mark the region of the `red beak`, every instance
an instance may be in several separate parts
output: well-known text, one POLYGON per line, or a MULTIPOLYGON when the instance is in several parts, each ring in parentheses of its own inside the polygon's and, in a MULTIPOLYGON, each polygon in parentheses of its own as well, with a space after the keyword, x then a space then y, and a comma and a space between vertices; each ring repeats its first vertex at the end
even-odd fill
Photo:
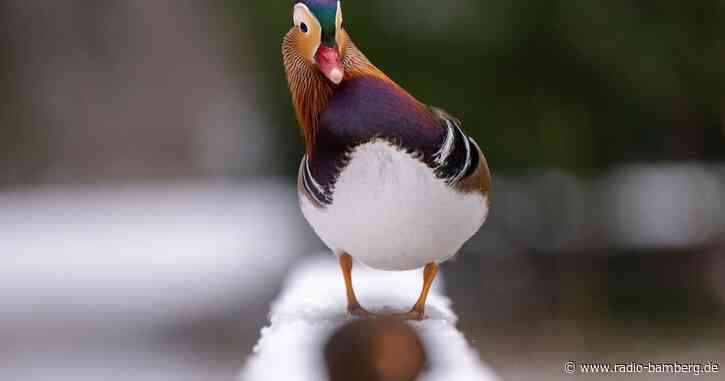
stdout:
POLYGON ((339 84, 342 80, 344 76, 344 70, 341 63, 340 55, 336 46, 331 47, 324 45, 320 45, 315 55, 315 60, 320 70, 329 80, 335 84, 339 84))

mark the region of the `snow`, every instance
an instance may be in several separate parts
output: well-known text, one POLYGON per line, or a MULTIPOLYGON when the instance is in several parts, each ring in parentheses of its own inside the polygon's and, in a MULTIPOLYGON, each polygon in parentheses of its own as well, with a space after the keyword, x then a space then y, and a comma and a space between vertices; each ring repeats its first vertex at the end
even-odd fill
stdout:
POLYGON ((721 239, 725 225, 725 185, 717 172, 716 168, 706 167, 696 163, 681 163, 664 165, 634 165, 621 168, 604 180, 603 193, 608 207, 605 214, 608 218, 607 230, 615 246, 622 248, 646 248, 708 247, 721 239))
POLYGON ((213 358, 201 356, 191 351, 172 348, 157 349, 143 342, 118 342, 124 340, 114 340, 112 344, 83 345, 80 349, 75 345, 52 349, 38 348, 9 357, 0 367, 0 379, 4 381, 159 381, 167 380, 182 381, 193 381, 228 380, 234 377, 217 368, 213 358))
POLYGON ((252 183, 169 183, 88 187, 58 187, 0 192, 0 311, 0 330, 14 331, 29 324, 47 324, 72 323, 84 328, 101 325, 114 330, 147 328, 155 329, 227 310, 234 310, 276 284, 306 239, 292 183, 266 180, 252 183))
MULTIPOLYGON (((240 381, 257 381, 295 379, 301 381, 316 381, 326 379, 323 366, 322 349, 327 338, 339 327, 355 318, 348 316, 342 277, 335 259, 331 254, 308 259, 299 264, 289 277, 281 294, 272 306, 269 325, 261 329, 261 337, 240 375, 240 381)), ((420 381, 480 381, 497 380, 492 371, 481 363, 477 353, 468 344, 463 334, 456 329, 457 318, 451 308, 451 301, 443 294, 442 275, 438 276, 429 295, 426 312, 429 317, 423 321, 410 323, 420 336, 428 353, 430 370, 421 377, 420 381)), ((402 311, 410 308, 418 296, 422 282, 422 271, 390 272, 374 271, 356 263, 353 269, 353 281, 358 298, 363 306, 375 312, 402 311)))
MULTIPOLYGON (((214 321, 254 312, 278 285, 298 252, 312 246, 309 232, 300 213, 294 183, 287 180, 268 179, 245 182, 184 182, 91 186, 59 186, 0 191, 0 380, 46 381, 125 380, 143 381, 162 380, 191 381, 230 380, 238 369, 237 348, 209 348, 188 337, 190 328, 201 337, 214 334, 214 321)), ((260 323, 252 320, 246 328, 252 332, 260 323)))

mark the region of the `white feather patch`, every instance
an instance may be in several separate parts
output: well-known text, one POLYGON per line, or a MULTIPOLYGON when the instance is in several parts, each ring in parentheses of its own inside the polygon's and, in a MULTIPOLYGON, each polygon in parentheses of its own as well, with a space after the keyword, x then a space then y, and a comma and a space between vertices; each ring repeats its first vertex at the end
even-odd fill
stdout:
POLYGON ((447 160, 450 155, 454 142, 455 134, 450 122, 446 120, 447 132, 446 138, 443 144, 439 150, 435 153, 433 157, 436 164, 440 167, 445 166, 447 160))
POLYGON ((362 263, 380 270, 409 270, 421 267, 428 263, 445 261, 455 255, 462 245, 480 228, 488 213, 486 197, 477 193, 460 193, 448 186, 445 181, 435 176, 434 171, 412 155, 387 142, 378 140, 357 147, 350 155, 350 161, 341 173, 335 185, 333 203, 324 209, 316 208, 306 197, 301 196, 302 212, 322 240, 335 253, 347 252, 362 263))

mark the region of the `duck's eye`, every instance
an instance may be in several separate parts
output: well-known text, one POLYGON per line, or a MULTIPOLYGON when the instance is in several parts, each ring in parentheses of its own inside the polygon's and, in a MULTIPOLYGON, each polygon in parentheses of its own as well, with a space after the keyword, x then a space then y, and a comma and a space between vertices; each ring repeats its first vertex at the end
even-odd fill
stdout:
POLYGON ((307 24, 303 22, 300 25, 300 30, 304 33, 306 34, 308 31, 309 30, 307 24))

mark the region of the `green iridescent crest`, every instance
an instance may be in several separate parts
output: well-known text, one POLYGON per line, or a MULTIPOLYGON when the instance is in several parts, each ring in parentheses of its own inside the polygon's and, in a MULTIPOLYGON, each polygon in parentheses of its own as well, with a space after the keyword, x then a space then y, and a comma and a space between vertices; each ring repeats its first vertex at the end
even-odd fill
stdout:
POLYGON ((336 19, 339 0, 296 0, 295 4, 300 3, 305 4, 318 20, 322 28, 322 43, 328 45, 335 45, 336 29, 336 19))

